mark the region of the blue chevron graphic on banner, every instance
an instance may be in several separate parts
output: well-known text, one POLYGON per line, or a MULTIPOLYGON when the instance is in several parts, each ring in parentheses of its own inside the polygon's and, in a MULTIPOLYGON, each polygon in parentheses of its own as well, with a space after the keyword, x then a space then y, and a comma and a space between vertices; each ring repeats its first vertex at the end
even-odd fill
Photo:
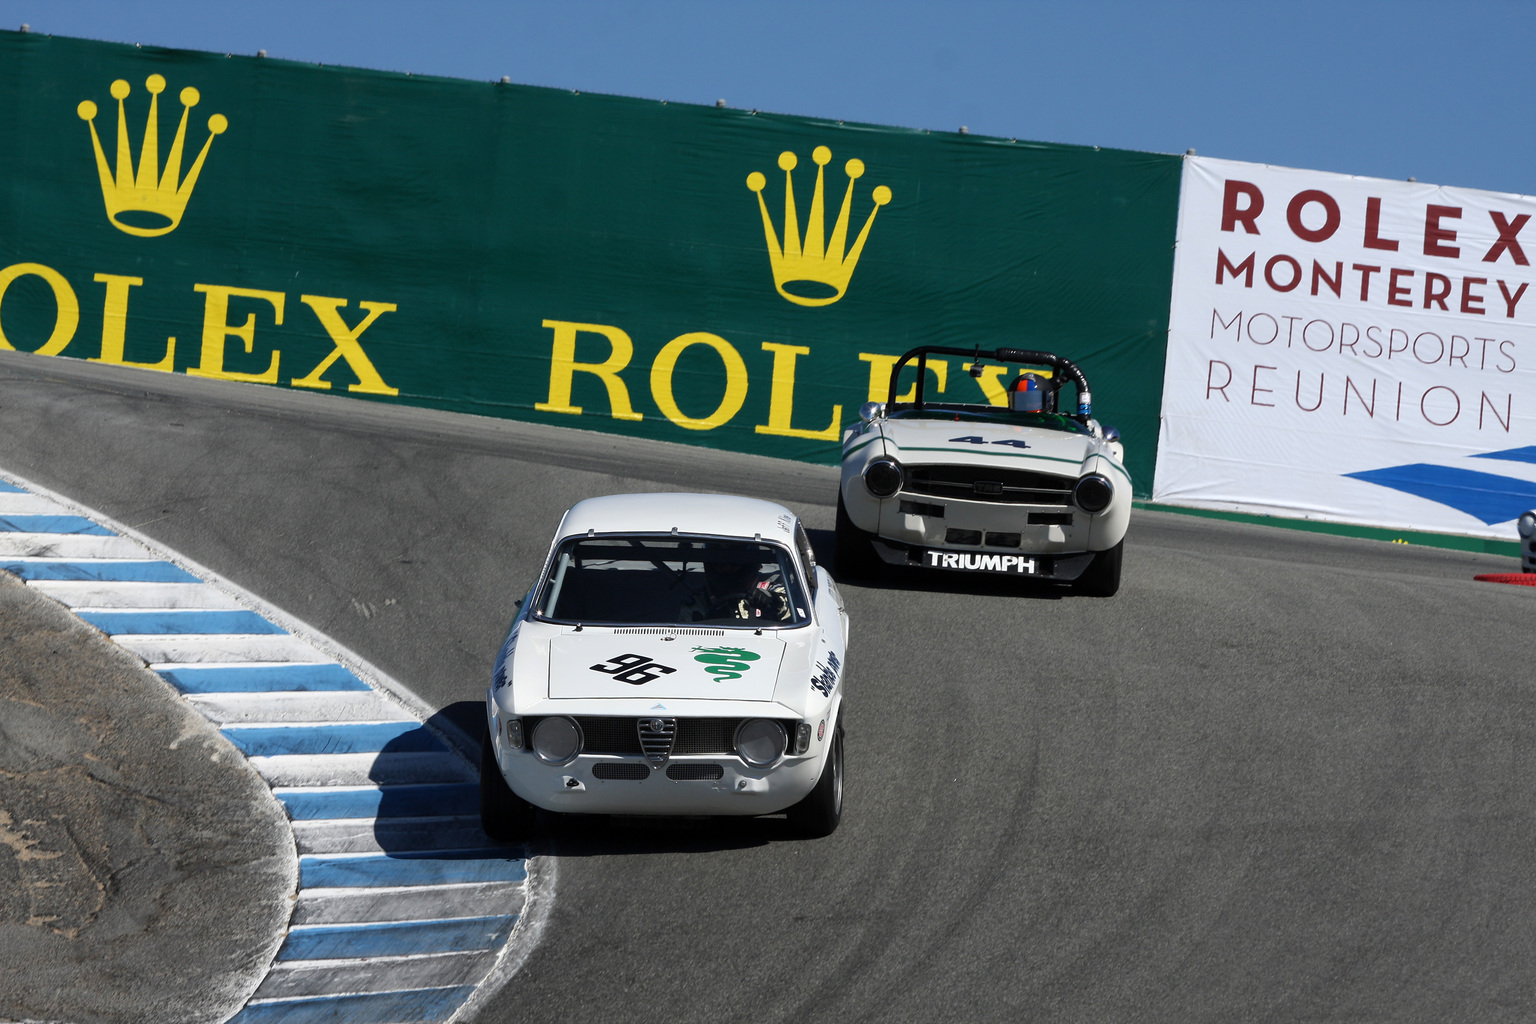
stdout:
POLYGON ((1511 449, 1503 451, 1479 454, 1472 457, 1521 462, 1536 464, 1536 446, 1527 446, 1521 448, 1511 449))
MULTIPOLYGON (((1508 477, 1462 469, 1421 463, 1350 473, 1345 476, 1396 490, 1452 507, 1476 518, 1488 525, 1514 520, 1524 512, 1536 507, 1536 483, 1508 477)), ((1536 462, 1536 447, 1482 455, 1477 457, 1504 459, 1511 461, 1536 462)))

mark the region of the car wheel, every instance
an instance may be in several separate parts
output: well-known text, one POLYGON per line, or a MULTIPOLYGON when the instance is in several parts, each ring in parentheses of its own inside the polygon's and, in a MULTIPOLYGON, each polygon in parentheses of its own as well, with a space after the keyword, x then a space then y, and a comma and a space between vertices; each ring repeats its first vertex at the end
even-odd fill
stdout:
POLYGON ((847 513, 842 496, 839 491, 835 527, 835 564, 839 578, 849 581, 869 580, 877 577, 883 564, 873 549, 868 535, 853 524, 847 513))
POLYGON ((832 737, 832 746, 820 779, 809 794, 787 812, 788 821, 794 831, 805 837, 824 837, 834 833, 840 822, 843 798, 843 730, 840 721, 832 737))
POLYGON ((1075 591, 1080 594, 1097 597, 1110 597, 1117 593, 1120 586, 1124 539, 1113 547, 1097 553, 1087 569, 1074 584, 1075 591))
POLYGON ((496 757, 493 742, 488 731, 483 739, 481 756, 479 801, 482 827, 487 836, 496 841, 514 841, 527 838, 532 834, 535 808, 512 791, 502 775, 496 757))

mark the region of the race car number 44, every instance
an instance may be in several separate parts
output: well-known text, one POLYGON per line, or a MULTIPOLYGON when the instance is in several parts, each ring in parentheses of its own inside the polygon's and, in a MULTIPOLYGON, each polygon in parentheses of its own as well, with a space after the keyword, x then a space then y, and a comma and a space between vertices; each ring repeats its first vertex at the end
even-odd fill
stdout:
POLYGON ((925 552, 925 561, 928 567, 937 568, 1021 574, 1034 574, 1038 572, 1037 560, 1031 556, 987 554, 970 552, 946 552, 931 550, 925 552))

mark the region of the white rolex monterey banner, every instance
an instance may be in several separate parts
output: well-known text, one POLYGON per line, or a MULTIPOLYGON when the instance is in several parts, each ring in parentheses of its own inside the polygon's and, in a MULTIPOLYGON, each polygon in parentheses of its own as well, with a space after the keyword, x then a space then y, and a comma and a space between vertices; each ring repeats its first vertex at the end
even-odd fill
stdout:
POLYGON ((1536 505, 1536 285, 1536 198, 1192 157, 1184 161, 1154 500, 1171 504, 1514 540, 1514 519, 1536 505))

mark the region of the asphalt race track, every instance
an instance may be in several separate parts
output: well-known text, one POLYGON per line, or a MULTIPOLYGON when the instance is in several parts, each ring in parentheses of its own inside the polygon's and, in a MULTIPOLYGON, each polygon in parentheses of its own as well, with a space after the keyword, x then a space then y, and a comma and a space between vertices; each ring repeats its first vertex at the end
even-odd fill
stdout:
MULTIPOLYGON (((1525 1021, 1536 998, 1536 822, 1532 804, 1536 590, 1473 582, 1473 574, 1518 569, 1506 559, 1137 512, 1119 596, 1100 601, 947 576, 845 588, 850 614, 847 814, 831 839, 795 841, 778 821, 561 823, 544 847, 559 860, 559 889, 540 946, 478 1019, 509 1022, 928 1021, 1525 1021)), ((474 729, 500 634, 541 561, 560 512, 585 495, 637 490, 722 490, 781 500, 802 514, 829 559, 836 472, 752 457, 0 352, 0 465, 110 516, 225 576, 368 658, 466 729, 474 729)))

